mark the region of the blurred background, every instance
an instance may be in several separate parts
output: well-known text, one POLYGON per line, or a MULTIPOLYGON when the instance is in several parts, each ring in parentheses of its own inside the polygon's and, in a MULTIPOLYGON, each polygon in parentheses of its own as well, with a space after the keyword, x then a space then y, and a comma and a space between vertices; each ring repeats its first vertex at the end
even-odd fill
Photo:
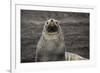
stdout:
POLYGON ((58 12, 52 11, 43 11, 27 10, 21 10, 21 62, 24 63, 30 62, 34 62, 36 48, 37 42, 38 42, 42 32, 44 24, 45 24, 45 21, 51 18, 53 18, 59 21, 60 23, 61 28, 62 28, 65 40, 66 47, 66 51, 69 52, 71 52, 77 54, 86 58, 89 59, 89 13, 85 13, 73 12, 60 12, 56 11, 58 12))

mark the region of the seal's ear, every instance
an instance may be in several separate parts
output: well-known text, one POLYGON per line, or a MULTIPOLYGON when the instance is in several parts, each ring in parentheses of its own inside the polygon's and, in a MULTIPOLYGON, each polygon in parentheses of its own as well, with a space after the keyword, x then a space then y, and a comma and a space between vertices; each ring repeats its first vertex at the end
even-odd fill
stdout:
POLYGON ((56 24, 60 24, 60 21, 56 21, 56 24))
POLYGON ((48 24, 48 22, 45 23, 48 24))

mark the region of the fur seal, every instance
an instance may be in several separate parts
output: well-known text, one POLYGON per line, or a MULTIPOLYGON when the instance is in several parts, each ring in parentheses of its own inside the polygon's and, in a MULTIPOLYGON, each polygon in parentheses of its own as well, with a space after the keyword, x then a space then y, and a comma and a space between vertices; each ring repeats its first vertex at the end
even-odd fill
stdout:
POLYGON ((58 21, 54 19, 50 19, 46 21, 43 29, 42 34, 39 41, 38 42, 37 46, 36 51, 35 61, 37 62, 41 62, 54 61, 58 61, 73 60, 82 60, 86 59, 76 54, 73 54, 65 51, 66 48, 65 45, 63 33, 58 21))
POLYGON ((46 21, 42 32, 42 36, 41 36, 39 41, 37 45, 36 51, 36 55, 35 59, 37 60, 34 60, 38 62, 39 60, 40 62, 43 61, 60 61, 65 60, 65 44, 63 34, 60 26, 58 21, 54 19, 48 19, 50 20, 46 21))

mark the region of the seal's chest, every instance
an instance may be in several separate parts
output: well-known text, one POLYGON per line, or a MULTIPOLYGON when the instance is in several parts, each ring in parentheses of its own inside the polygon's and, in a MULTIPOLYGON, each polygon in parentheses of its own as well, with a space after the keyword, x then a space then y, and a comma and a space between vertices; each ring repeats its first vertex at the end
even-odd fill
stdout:
POLYGON ((48 40, 50 41, 46 41, 45 45, 45 49, 46 47, 49 52, 50 50, 52 50, 50 51, 55 50, 59 47, 60 43, 56 40, 48 40))

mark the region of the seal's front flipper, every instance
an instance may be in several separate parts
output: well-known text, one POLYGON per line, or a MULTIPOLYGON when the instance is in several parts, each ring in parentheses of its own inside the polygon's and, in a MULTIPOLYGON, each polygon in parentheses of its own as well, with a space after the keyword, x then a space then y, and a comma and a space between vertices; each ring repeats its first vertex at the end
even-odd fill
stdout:
POLYGON ((78 60, 87 60, 87 59, 77 54, 72 53, 68 52, 65 52, 65 60, 69 61, 78 60))

